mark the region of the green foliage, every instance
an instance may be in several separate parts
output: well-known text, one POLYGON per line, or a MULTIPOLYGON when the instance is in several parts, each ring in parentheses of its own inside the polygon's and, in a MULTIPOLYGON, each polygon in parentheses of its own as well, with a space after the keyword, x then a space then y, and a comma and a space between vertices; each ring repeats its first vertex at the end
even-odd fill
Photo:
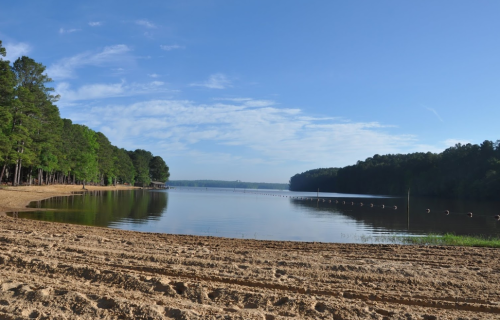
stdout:
POLYGON ((430 235, 419 237, 404 237, 403 242, 412 244, 427 245, 441 245, 458 246, 477 247, 481 247, 500 248, 500 238, 496 237, 467 236, 461 236, 447 233, 443 235, 430 235))
POLYGON ((1 57, 5 57, 6 55, 6 49, 3 47, 2 42, 0 39, 0 55, 1 57))
POLYGON ((317 169, 294 175, 290 180, 290 190, 299 191, 316 191, 318 187, 322 191, 349 193, 398 195, 405 194, 410 187, 412 195, 450 197, 496 199, 500 193, 500 147, 498 142, 484 141, 481 145, 461 144, 449 148, 439 154, 429 153, 421 153, 386 155, 376 155, 356 164, 342 168, 317 169))
POLYGON ((149 185, 151 181, 149 169, 149 164, 153 157, 153 155, 148 151, 140 149, 136 149, 138 150, 128 152, 134 166, 136 174, 135 179, 136 183, 141 185, 145 185, 145 186, 149 185))
POLYGON ((2 41, 0 41, 0 161, 5 161, 11 147, 11 142, 10 138, 13 116, 10 108, 13 98, 15 83, 14 73, 12 71, 10 67, 9 62, 2 59, 6 54, 6 50, 2 45, 2 41))
POLYGON ((106 136, 100 132, 97 133, 97 142, 99 146, 97 153, 98 167, 99 173, 100 173, 99 177, 102 185, 106 179, 108 184, 112 184, 112 180, 116 178, 116 169, 114 165, 113 151, 113 147, 106 136))
POLYGON ((291 191, 300 191, 300 189, 311 191, 317 191, 318 187, 322 192, 331 192, 335 191, 335 182, 338 170, 338 168, 321 168, 319 169, 310 170, 304 173, 294 175, 290 180, 290 187, 289 187, 291 191))
POLYGON ((136 171, 135 170, 134 165, 130 157, 128 152, 124 149, 120 149, 116 147, 113 147, 113 155, 114 167, 116 171, 116 175, 118 179, 121 183, 127 183, 133 185, 135 182, 136 171))
POLYGON ((150 179, 153 181, 165 182, 168 181, 169 175, 170 177, 169 168, 164 161, 160 156, 154 156, 150 161, 149 165, 150 179))
POLYGON ((75 173, 76 178, 85 182, 87 181, 92 182, 98 182, 98 172, 97 153, 99 145, 97 141, 97 135, 94 131, 83 125, 73 125, 73 138, 78 147, 73 150, 76 150, 75 158, 77 165, 73 170, 74 175, 75 173))

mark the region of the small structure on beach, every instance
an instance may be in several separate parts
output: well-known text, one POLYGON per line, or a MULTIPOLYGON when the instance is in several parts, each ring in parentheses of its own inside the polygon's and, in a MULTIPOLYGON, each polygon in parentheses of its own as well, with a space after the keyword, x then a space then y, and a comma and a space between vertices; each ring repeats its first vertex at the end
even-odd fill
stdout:
POLYGON ((144 183, 135 183, 134 186, 139 187, 146 189, 168 189, 165 182, 153 181, 151 181, 148 185, 144 183))
POLYGON ((165 182, 151 181, 149 185, 150 188, 155 189, 165 189, 167 188, 165 182))

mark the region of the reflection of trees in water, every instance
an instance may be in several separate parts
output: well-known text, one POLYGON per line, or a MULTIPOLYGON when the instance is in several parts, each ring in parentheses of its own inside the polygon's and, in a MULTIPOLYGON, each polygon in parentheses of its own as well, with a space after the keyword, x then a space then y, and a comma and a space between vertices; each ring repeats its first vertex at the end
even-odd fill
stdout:
POLYGON ((30 207, 52 208, 58 211, 47 211, 31 213, 23 213, 22 216, 28 218, 34 218, 40 220, 71 223, 100 226, 109 226, 111 223, 126 219, 130 220, 134 223, 146 223, 148 219, 160 217, 166 210, 168 202, 168 193, 142 190, 134 190, 130 191, 111 191, 91 192, 80 195, 65 197, 58 197, 39 202, 32 203, 30 207))
POLYGON ((303 208, 306 213, 319 218, 331 215, 342 215, 369 226, 373 229, 383 232, 405 232, 413 234, 432 233, 454 233, 458 235, 500 235, 500 223, 493 218, 500 203, 460 200, 455 200, 435 198, 415 198, 410 200, 411 207, 410 216, 410 229, 408 230, 406 199, 402 198, 370 199, 351 198, 344 206, 340 200, 339 204, 318 201, 292 200, 293 205, 303 208), (468 211, 475 211, 473 219, 467 216, 468 211), (443 213, 447 208, 452 212, 448 216, 443 213), (373 208, 368 207, 371 201, 377 206, 373 208), (385 209, 380 208, 381 203, 386 205, 385 209), (425 212, 427 208, 432 208, 430 213, 425 212), (392 209, 395 204, 399 208, 396 210, 392 209), (360 202, 364 202, 364 206, 359 206, 360 202), (352 200, 356 205, 351 205, 352 200))

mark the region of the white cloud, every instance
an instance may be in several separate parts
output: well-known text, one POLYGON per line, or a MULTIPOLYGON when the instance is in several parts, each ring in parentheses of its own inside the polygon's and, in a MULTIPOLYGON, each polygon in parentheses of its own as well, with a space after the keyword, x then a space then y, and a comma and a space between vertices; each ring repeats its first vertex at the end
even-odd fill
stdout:
POLYGON ((5 59, 10 61, 13 62, 19 57, 26 55, 31 51, 31 46, 26 43, 20 42, 18 43, 5 43, 4 46, 6 50, 7 53, 5 59))
POLYGON ((160 45, 160 47, 162 50, 169 51, 177 49, 182 49, 185 47, 178 45, 174 44, 176 45, 160 45))
POLYGON ((101 26, 102 24, 102 22, 96 21, 92 21, 88 23, 89 26, 94 27, 101 26))
POLYGON ((59 30, 59 34, 67 34, 75 32, 82 30, 80 29, 70 29, 60 28, 59 30))
POLYGON ((200 83, 192 83, 191 86, 199 86, 208 88, 213 89, 224 89, 228 87, 231 87, 231 82, 225 75, 221 73, 217 73, 210 76, 208 80, 200 83))
MULTIPOLYGON (((219 160, 226 158, 243 163, 243 159, 252 158, 255 163, 282 164, 292 161, 307 163, 309 167, 340 166, 348 165, 377 153, 382 154, 414 151, 417 147, 416 137, 409 135, 396 135, 388 132, 391 127, 375 122, 360 122, 356 123, 341 121, 331 118, 322 118, 318 119, 304 115, 301 109, 283 108, 269 106, 258 108, 247 105, 254 100, 246 100, 241 103, 231 103, 197 104, 190 101, 174 100, 155 100, 126 105, 109 105, 89 108, 84 112, 73 112, 71 118, 105 132, 113 142, 130 149, 139 147, 154 151, 161 145, 169 146, 168 153, 171 157, 186 157, 190 154, 202 154, 207 159, 212 157, 219 160)), ((82 90, 81 95, 88 94, 82 90)))
POLYGON ((53 64, 47 69, 47 73, 54 79, 58 79, 75 78, 75 69, 81 68, 85 66, 100 66, 113 63, 117 63, 131 59, 126 54, 131 50, 127 45, 119 44, 121 45, 107 46, 100 52, 95 53, 89 52, 82 53, 68 58, 64 58, 53 64))
POLYGON ((145 19, 141 20, 137 20, 134 22, 138 25, 143 26, 147 28, 157 28, 156 25, 155 25, 147 20, 143 20, 145 19))
POLYGON ((241 102, 249 101, 254 100, 251 98, 215 98, 212 100, 224 101, 241 102))
POLYGON ((157 78, 161 76, 155 73, 152 74, 148 74, 148 76, 152 78, 157 78))
POLYGON ((448 139, 442 142, 446 147, 450 147, 454 146, 459 143, 463 145, 470 143, 472 143, 471 141, 464 139, 448 139))
POLYGON ((212 100, 221 101, 229 101, 239 103, 243 103, 245 106, 250 107, 264 107, 271 106, 276 104, 276 102, 271 100, 256 100, 249 98, 215 98, 212 100))
POLYGON ((275 105, 275 102, 270 100, 249 100, 251 101, 246 101, 244 104, 249 107, 265 107, 275 105))
POLYGON ((436 110, 432 108, 426 107, 425 108, 434 114, 440 121, 440 122, 444 122, 443 120, 436 110))
POLYGON ((103 99, 115 97, 131 96, 145 94, 149 94, 157 92, 166 91, 166 89, 163 82, 159 81, 154 81, 147 83, 135 83, 127 84, 124 80, 119 83, 103 84, 105 83, 84 85, 75 90, 71 89, 70 83, 65 82, 59 83, 55 89, 56 93, 60 95, 61 99, 58 103, 59 106, 63 107, 74 104, 74 102, 81 101, 99 99, 103 99))

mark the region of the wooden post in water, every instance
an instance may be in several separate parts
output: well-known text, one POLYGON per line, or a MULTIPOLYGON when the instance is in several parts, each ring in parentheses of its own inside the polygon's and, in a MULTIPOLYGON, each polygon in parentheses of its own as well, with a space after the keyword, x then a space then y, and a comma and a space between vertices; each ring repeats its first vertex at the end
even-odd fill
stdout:
POLYGON ((409 231, 410 225, 410 187, 408 190, 407 207, 407 227, 409 231))
POLYGON ((319 187, 317 190, 317 199, 319 202, 319 187))

